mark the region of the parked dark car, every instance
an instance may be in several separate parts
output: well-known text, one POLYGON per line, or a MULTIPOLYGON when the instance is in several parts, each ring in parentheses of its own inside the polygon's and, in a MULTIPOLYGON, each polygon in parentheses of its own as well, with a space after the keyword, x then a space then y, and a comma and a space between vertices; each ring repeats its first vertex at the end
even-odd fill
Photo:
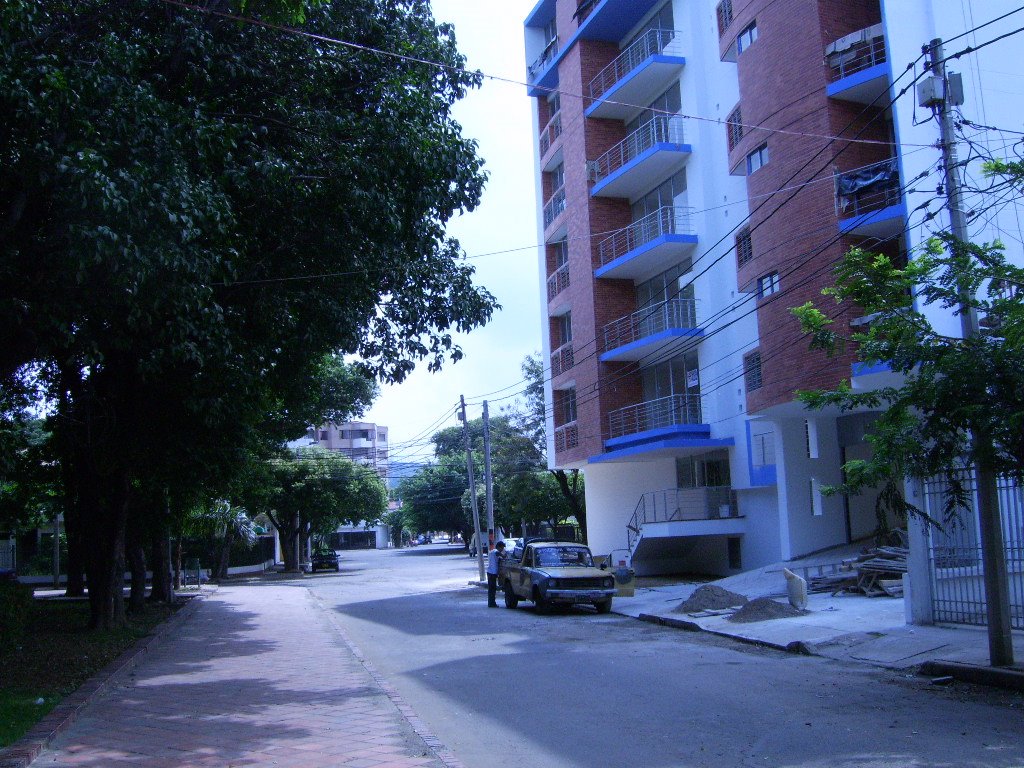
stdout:
POLYGON ((421 545, 428 544, 432 544, 434 539, 428 534, 420 534, 416 540, 417 544, 421 545))
POLYGON ((326 550, 322 550, 314 553, 311 559, 311 572, 315 572, 318 570, 329 570, 340 571, 340 565, 339 556, 336 551, 326 550))

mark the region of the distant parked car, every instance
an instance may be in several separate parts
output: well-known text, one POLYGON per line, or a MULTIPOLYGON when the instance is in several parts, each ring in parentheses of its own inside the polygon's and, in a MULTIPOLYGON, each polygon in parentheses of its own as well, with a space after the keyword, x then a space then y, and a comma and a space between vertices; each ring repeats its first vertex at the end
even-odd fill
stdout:
POLYGON ((428 544, 432 544, 433 540, 431 536, 427 534, 421 534, 416 538, 416 543, 420 545, 428 544))
POLYGON ((311 572, 315 572, 318 570, 329 570, 340 571, 340 562, 338 552, 330 550, 323 550, 313 553, 310 564, 311 572))

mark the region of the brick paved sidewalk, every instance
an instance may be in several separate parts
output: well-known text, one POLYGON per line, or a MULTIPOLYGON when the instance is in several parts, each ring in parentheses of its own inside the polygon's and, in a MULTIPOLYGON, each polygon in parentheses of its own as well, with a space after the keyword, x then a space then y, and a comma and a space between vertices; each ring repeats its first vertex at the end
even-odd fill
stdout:
POLYGON ((440 746, 399 697, 358 655, 327 611, 302 586, 224 586, 205 599, 195 614, 162 642, 128 678, 89 704, 74 724, 32 763, 32 768, 136 766, 151 768, 183 768, 187 766, 309 768, 340 766, 347 768, 456 768, 460 763, 440 746))

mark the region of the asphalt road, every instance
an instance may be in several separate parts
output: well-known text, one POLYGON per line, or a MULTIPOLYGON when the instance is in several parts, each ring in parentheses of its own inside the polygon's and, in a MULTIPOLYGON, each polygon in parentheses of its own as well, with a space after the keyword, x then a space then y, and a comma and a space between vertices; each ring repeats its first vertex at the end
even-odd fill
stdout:
POLYGON ((990 766, 1024 768, 1024 700, 1022 696, 959 684, 938 688, 927 680, 865 666, 789 654, 644 623, 617 615, 599 616, 584 607, 552 616, 537 616, 529 602, 514 610, 486 608, 486 590, 466 585, 477 578, 476 562, 443 543, 405 550, 343 552, 341 573, 317 574, 302 581, 336 612, 351 637, 435 733, 468 766, 475 768, 582 768, 726 766, 864 768, 879 766, 990 766))

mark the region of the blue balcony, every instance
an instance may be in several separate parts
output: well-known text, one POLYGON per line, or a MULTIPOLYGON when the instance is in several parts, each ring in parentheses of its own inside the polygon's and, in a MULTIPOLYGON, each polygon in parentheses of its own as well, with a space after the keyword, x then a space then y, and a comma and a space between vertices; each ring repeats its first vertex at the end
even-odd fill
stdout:
POLYGON ((590 172, 595 183, 591 190, 591 194, 598 197, 635 198, 684 166, 692 151, 691 145, 684 143, 684 127, 683 118, 679 116, 659 116, 649 121, 590 164, 590 172))
POLYGON ((667 87, 679 74, 685 65, 680 36, 675 30, 649 30, 604 68, 589 84, 588 95, 594 101, 585 111, 586 117, 625 120, 638 110, 636 105, 647 104, 667 87))
POLYGON ((899 236, 905 228, 907 213, 901 187, 900 178, 895 158, 883 161, 835 175, 836 206, 840 232, 845 235, 886 240, 899 236))
MULTIPOLYGON (((553 47, 536 44, 532 51, 528 42, 527 50, 532 54, 534 63, 528 68, 528 94, 532 97, 545 95, 558 86, 558 63, 579 39, 619 43, 629 30, 636 26, 661 0, 601 0, 595 3, 578 28, 570 37, 559 40, 553 47)), ((539 0, 525 21, 525 27, 538 33, 555 17, 555 0, 539 0)))
POLYGON ((598 249, 601 266, 594 272, 596 277, 603 278, 640 280, 663 271, 676 264, 695 249, 698 239, 692 228, 690 207, 667 206, 659 209, 623 229, 616 231, 599 243, 598 249))
POLYGON ((703 452, 715 448, 734 446, 733 438, 712 438, 710 424, 702 423, 700 394, 676 394, 626 407, 609 413, 609 439, 605 440, 605 453, 589 458, 590 463, 640 460, 654 456, 677 456, 703 452))
POLYGON ((881 23, 847 36, 829 45, 825 50, 826 60, 830 66, 832 82, 827 86, 827 95, 832 98, 863 104, 872 104, 884 109, 888 105, 892 79, 891 66, 888 60, 881 23))
POLYGON ((666 346, 674 341, 697 338, 703 335, 703 330, 697 327, 695 299, 672 299, 640 310, 606 325, 603 329, 603 352, 600 357, 600 361, 638 361, 656 352, 663 352, 666 346))

